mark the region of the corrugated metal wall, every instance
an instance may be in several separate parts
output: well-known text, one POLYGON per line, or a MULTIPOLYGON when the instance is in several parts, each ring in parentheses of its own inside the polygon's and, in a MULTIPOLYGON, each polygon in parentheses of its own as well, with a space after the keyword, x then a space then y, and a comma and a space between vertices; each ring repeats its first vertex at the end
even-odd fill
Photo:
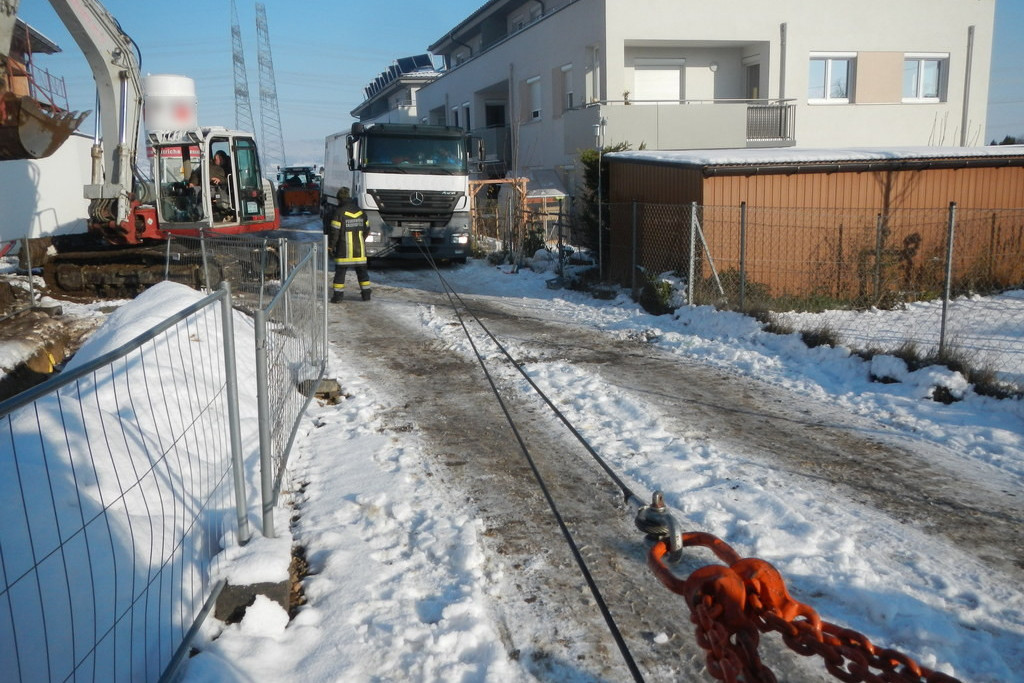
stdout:
MULTIPOLYGON (((1024 229, 1019 216, 999 210, 1024 208, 1024 167, 981 167, 812 172, 731 174, 704 176, 701 168, 614 161, 610 164, 611 229, 607 273, 624 286, 630 285, 633 253, 633 202, 680 206, 695 202, 701 205, 702 226, 710 254, 719 272, 740 268, 740 203, 747 202, 745 276, 774 296, 824 296, 852 299, 881 298, 885 292, 906 292, 912 297, 930 295, 945 259, 949 203, 957 202, 958 214, 954 278, 1015 285, 1024 282, 1024 229)), ((648 220, 649 208, 638 208, 637 260, 661 268, 688 260, 688 240, 675 233, 689 231, 688 221, 648 220)), ((709 269, 704 262, 697 270, 706 278, 709 269)))

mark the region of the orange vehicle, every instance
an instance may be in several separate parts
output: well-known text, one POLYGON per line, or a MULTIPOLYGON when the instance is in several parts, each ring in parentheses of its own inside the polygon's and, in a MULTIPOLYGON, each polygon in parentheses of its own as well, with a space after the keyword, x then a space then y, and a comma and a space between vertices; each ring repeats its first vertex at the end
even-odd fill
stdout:
POLYGON ((278 184, 278 206, 281 214, 296 213, 318 213, 320 206, 320 182, 314 168, 310 166, 292 166, 279 169, 277 176, 278 184))

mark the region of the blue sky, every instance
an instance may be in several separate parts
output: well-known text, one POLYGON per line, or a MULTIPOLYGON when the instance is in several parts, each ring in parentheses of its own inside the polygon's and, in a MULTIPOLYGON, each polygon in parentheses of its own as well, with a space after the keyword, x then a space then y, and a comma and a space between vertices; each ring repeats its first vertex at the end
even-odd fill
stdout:
MULTIPOLYGON (((356 3, 321 0, 289 1, 265 0, 286 156, 290 163, 317 161, 322 157, 324 136, 347 128, 351 121, 349 112, 362 101, 363 87, 396 58, 426 52, 426 48, 478 8, 484 0, 384 0, 356 3)), ((233 68, 231 48, 231 16, 229 0, 158 2, 134 0, 104 0, 104 4, 141 48, 143 73, 179 73, 196 79, 201 124, 234 127, 233 68)), ((1024 43, 1020 35, 1024 24, 1024 0, 997 0, 988 125, 985 140, 1024 135, 1024 43)), ((91 74, 75 43, 45 0, 21 0, 20 16, 62 47, 63 54, 41 57, 36 64, 66 78, 72 109, 93 109, 95 96, 91 74)), ((259 135, 259 89, 254 1, 236 0, 244 46, 254 118, 259 135)), ((82 131, 92 133, 92 122, 87 120, 82 131)))

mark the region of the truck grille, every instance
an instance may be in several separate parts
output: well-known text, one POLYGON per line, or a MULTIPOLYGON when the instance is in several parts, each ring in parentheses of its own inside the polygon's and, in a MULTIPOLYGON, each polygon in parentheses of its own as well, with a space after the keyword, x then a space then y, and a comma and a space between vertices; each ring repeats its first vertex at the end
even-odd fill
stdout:
POLYGON ((448 224, 456 206, 463 196, 461 191, 448 191, 368 190, 371 196, 377 204, 381 218, 388 223, 393 224, 404 221, 430 222, 439 226, 448 224))

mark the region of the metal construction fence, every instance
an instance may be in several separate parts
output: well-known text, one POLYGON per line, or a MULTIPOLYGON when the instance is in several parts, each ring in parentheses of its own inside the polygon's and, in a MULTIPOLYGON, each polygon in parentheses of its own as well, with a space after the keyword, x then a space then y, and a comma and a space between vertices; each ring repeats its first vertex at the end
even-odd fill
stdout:
POLYGON ((242 468, 230 293, 227 286, 113 350, 0 404, 3 456, 0 460, 0 496, 5 510, 0 525, 0 657, 5 675, 17 680, 153 681, 172 670, 186 653, 190 635, 212 605, 223 584, 213 582, 223 537, 234 533, 243 544, 249 536, 242 468))
POLYGON ((888 351, 914 346, 922 353, 967 353, 973 365, 991 369, 1016 386, 1024 386, 1024 352, 1019 341, 1024 324, 1024 302, 1018 289, 1024 284, 1024 209, 960 209, 953 203, 939 208, 878 211, 846 209, 728 207, 631 203, 608 206, 612 225, 605 273, 637 295, 668 273, 686 283, 687 301, 759 314, 800 331, 831 330, 840 342, 857 350, 888 351))
MULTIPOLYGON (((285 252, 287 256, 297 256, 303 251, 301 259, 291 266, 280 290, 266 306, 255 311, 256 379, 259 417, 263 535, 275 537, 273 512, 277 505, 287 468, 288 457, 302 416, 316 393, 326 368, 327 340, 325 307, 327 294, 327 249, 324 243, 293 243, 293 248, 285 252)), ((289 265, 290 259, 285 257, 281 262, 289 265)))
POLYGON ((132 681, 170 678, 188 652, 190 640, 224 586, 218 577, 223 540, 233 532, 240 544, 249 540, 248 511, 256 492, 246 492, 242 443, 259 439, 264 534, 274 536, 273 515, 297 427, 326 370, 326 252, 323 242, 230 238, 202 240, 203 270, 221 289, 94 361, 69 368, 47 382, 0 404, 0 496, 6 512, 0 522, 0 665, 16 679, 132 681), (236 307, 253 315, 256 369, 249 377, 238 377, 232 312, 236 307), (239 417, 238 388, 258 399, 258 434, 244 440, 239 417))
POLYGON ((326 368, 327 345, 325 309, 328 285, 326 235, 316 241, 257 237, 205 237, 200 244, 206 284, 210 287, 223 280, 230 281, 236 306, 250 313, 254 317, 256 356, 255 388, 258 405, 263 535, 275 537, 274 513, 286 473, 288 456, 302 415, 315 395, 326 368))

